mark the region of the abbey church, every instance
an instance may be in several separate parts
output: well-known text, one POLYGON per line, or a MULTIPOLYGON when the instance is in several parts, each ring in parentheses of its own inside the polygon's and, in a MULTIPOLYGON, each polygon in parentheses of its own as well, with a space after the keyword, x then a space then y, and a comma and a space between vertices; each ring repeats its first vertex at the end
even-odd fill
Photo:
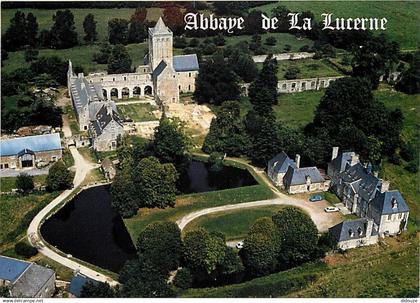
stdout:
POLYGON ((148 42, 149 52, 144 58, 144 64, 137 67, 135 73, 109 74, 102 72, 92 73, 86 76, 82 73, 75 75, 70 61, 67 77, 68 81, 68 89, 79 125, 80 131, 87 131, 95 150, 102 151, 115 149, 117 145, 117 138, 124 134, 122 121, 120 120, 115 102, 111 100, 112 97, 119 99, 152 96, 157 104, 161 106, 166 104, 180 102, 180 92, 193 92, 195 88, 195 81, 199 68, 198 60, 196 54, 173 56, 173 34, 160 17, 154 28, 148 30, 148 42))

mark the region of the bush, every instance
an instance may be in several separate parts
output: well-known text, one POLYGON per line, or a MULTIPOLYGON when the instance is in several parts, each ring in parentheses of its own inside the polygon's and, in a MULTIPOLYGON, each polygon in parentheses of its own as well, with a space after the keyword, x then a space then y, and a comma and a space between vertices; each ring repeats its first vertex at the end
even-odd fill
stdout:
POLYGON ((15 244, 14 249, 15 253, 26 258, 29 258, 36 255, 38 252, 37 248, 31 246, 25 242, 19 242, 15 244))
POLYGON ((415 144, 411 143, 403 143, 401 146, 400 151, 400 155, 405 161, 409 162, 415 159, 417 154, 415 144))
POLYGON ((197 47, 199 44, 199 40, 195 38, 191 39, 189 43, 189 47, 197 47))
POLYGON ((302 46, 299 50, 299 51, 303 52, 307 52, 311 51, 311 48, 307 45, 302 46))
POLYGON ((408 171, 412 173, 417 173, 418 171, 418 164, 416 160, 411 161, 405 168, 408 171))
POLYGON ((17 177, 15 184, 16 188, 20 191, 24 193, 26 193, 32 190, 34 187, 33 177, 25 173, 20 173, 17 177))
POLYGON ((176 48, 185 49, 183 48, 187 47, 187 42, 185 38, 183 37, 175 37, 174 40, 174 47, 176 48))
POLYGON ((389 159, 392 164, 399 165, 401 164, 401 158, 398 154, 394 154, 389 158, 391 159, 389 159))
POLYGON ((292 79, 296 79, 298 75, 300 72, 301 71, 297 68, 295 67, 292 67, 288 68, 284 76, 285 78, 289 80, 292 79))
POLYGON ((177 273, 173 281, 173 284, 177 287, 184 289, 190 288, 192 283, 192 276, 190 270, 187 268, 181 268, 177 273))
POLYGON ((68 189, 72 187, 72 178, 69 171, 68 171, 66 167, 62 161, 57 161, 50 169, 47 178, 47 189, 50 191, 54 191, 68 189))
POLYGON ((269 37, 267 37, 265 43, 266 44, 272 46, 274 46, 275 45, 277 41, 275 37, 271 36, 269 37))
POLYGON ((292 48, 291 45, 286 44, 283 49, 284 49, 285 52, 290 52, 292 48))

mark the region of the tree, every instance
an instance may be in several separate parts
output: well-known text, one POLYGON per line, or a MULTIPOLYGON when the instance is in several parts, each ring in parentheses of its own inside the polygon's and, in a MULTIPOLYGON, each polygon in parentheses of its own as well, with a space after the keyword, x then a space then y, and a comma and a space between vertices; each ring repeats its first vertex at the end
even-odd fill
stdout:
POLYGON ((309 216, 298 209, 293 207, 286 207, 273 216, 272 219, 276 227, 280 240, 280 247, 281 247, 278 258, 281 267, 285 268, 292 267, 310 260, 313 259, 314 254, 317 250, 318 236, 318 231, 315 225, 309 216))
POLYGON ((37 59, 39 52, 38 50, 34 49, 30 46, 28 45, 25 49, 24 53, 25 61, 27 62, 31 62, 37 59))
POLYGON ((39 37, 39 45, 43 47, 50 48, 51 48, 51 43, 52 37, 50 31, 46 29, 42 29, 40 32, 39 37))
POLYGON ((128 39, 130 43, 139 43, 143 42, 146 37, 146 27, 144 23, 146 18, 147 12, 146 8, 142 7, 136 9, 134 14, 131 16, 130 21, 128 33, 128 39))
POLYGON ((224 46, 226 42, 226 40, 223 34, 222 33, 218 33, 218 35, 213 38, 213 41, 216 46, 224 46))
POLYGON ((83 285, 80 296, 82 298, 115 298, 115 292, 110 286, 108 283, 100 282, 94 281, 96 282, 89 281, 83 285))
POLYGON ((226 154, 230 156, 239 156, 247 151, 249 145, 249 141, 244 128, 240 115, 240 108, 238 103, 233 101, 225 101, 216 115, 218 116, 212 120, 209 132, 206 137, 203 146, 203 151, 207 153, 212 153, 217 152, 222 154, 226 154))
POLYGON ((106 43, 101 44, 101 45, 98 53, 94 53, 93 57, 93 61, 97 62, 99 64, 107 64, 111 54, 112 50, 111 46, 107 43, 106 43))
POLYGON ((9 298, 11 296, 9 287, 7 286, 0 286, 0 298, 9 298))
POLYGON ((123 19, 113 18, 115 19, 111 19, 108 23, 108 35, 109 43, 114 45, 121 44, 126 45, 128 42, 128 21, 124 19, 123 19))
POLYGON ((196 89, 194 93, 194 99, 199 103, 209 103, 219 105, 224 101, 231 100, 238 100, 240 93, 238 83, 238 78, 229 65, 225 61, 222 52, 216 52, 209 60, 200 64, 200 69, 196 81, 196 89))
POLYGON ((264 54, 266 51, 265 47, 262 44, 261 36, 258 34, 254 34, 251 39, 251 41, 249 45, 249 49, 255 53, 253 54, 259 55, 264 54))
POLYGON ((377 36, 370 35, 364 42, 353 50, 353 59, 352 64, 353 70, 352 75, 358 77, 366 77, 374 90, 379 86, 379 77, 383 74, 389 71, 392 65, 398 62, 399 47, 398 43, 389 41, 385 35, 382 34, 377 36))
POLYGON ((62 161, 57 161, 49 170, 49 172, 47 178, 47 189, 50 191, 55 191, 67 189, 71 188, 73 184, 72 183, 72 177, 70 173, 62 161))
POLYGON ((249 94, 250 100, 254 105, 258 103, 255 97, 262 88, 265 87, 269 90, 268 94, 269 99, 266 101, 272 104, 277 104, 277 85, 278 81, 277 74, 277 70, 278 68, 276 59, 272 55, 268 55, 264 62, 262 70, 258 74, 257 78, 252 83, 249 88, 249 94))
POLYGON ((185 261, 188 268, 197 271, 203 270, 205 273, 209 274, 213 272, 219 264, 223 263, 225 255, 225 244, 223 239, 216 235, 211 234, 204 229, 200 228, 199 229, 187 232, 184 238, 184 243, 185 261))
POLYGON ((34 47, 36 46, 38 42, 37 38, 38 32, 38 23, 36 18, 31 12, 27 14, 26 21, 26 30, 27 44, 31 45, 30 46, 34 47))
POLYGON ((177 271, 176 275, 173 281, 173 284, 177 287, 183 289, 187 289, 191 287, 192 283, 192 276, 191 271, 187 268, 185 267, 177 271))
POLYGON ((33 177, 29 175, 26 173, 20 173, 17 177, 15 183, 16 188, 20 190, 21 192, 26 193, 34 189, 34 186, 33 177))
POLYGON ((55 80, 59 83, 63 85, 67 85, 67 77, 68 63, 59 57, 55 56, 51 56, 47 57, 42 56, 36 61, 31 64, 30 69, 35 75, 40 74, 49 74, 55 80))
POLYGON ((284 76, 285 78, 289 80, 292 79, 296 79, 299 73, 300 73, 300 69, 296 67, 289 67, 286 71, 285 75, 284 76))
POLYGON ((166 25, 173 31, 175 35, 179 35, 183 32, 184 24, 184 16, 181 10, 178 6, 169 6, 164 9, 163 14, 163 20, 166 25))
POLYGON ((131 72, 131 69, 132 61, 126 49, 123 45, 119 44, 113 47, 110 55, 108 61, 108 73, 111 74, 126 73, 131 72))
POLYGON ((30 245, 25 242, 22 241, 15 244, 14 249, 15 253, 26 258, 30 258, 36 255, 38 252, 37 248, 30 245))
POLYGON ((153 145, 154 155, 158 158, 164 163, 174 163, 178 167, 179 164, 183 164, 184 162, 189 160, 189 156, 188 149, 191 143, 185 133, 185 127, 183 122, 178 119, 170 119, 163 116, 160 121, 159 126, 155 129, 154 140, 153 145))
POLYGON ((84 38, 83 38, 86 43, 90 44, 97 40, 97 35, 96 26, 97 22, 94 19, 94 15, 92 14, 87 14, 83 22, 83 27, 85 35, 84 38))
POLYGON ((270 45, 268 46, 272 46, 276 45, 277 41, 275 37, 274 36, 270 36, 266 38, 265 44, 270 45))
POLYGON ((77 33, 75 29, 74 17, 72 12, 68 9, 62 11, 58 10, 54 16, 53 14, 53 19, 54 23, 50 31, 51 39, 51 45, 53 48, 62 49, 74 47, 78 44, 77 33))
POLYGON ((155 207, 164 208, 169 206, 173 207, 175 205, 176 191, 176 182, 178 178, 178 174, 173 164, 169 163, 161 164, 157 158, 153 157, 149 157, 141 160, 132 172, 132 180, 136 187, 136 197, 138 201, 137 205, 141 207, 155 207))
POLYGON ((10 19, 10 25, 5 32, 2 37, 2 49, 9 51, 14 51, 20 48, 27 43, 26 38, 27 38, 26 31, 26 23, 25 14, 18 10, 15 14, 13 18, 10 19))
POLYGON ((237 49, 234 49, 230 55, 228 61, 232 69, 243 81, 248 83, 254 80, 258 72, 257 66, 256 65, 249 53, 244 52, 237 49))
POLYGON ((112 206, 117 209, 121 216, 125 218, 134 216, 136 214, 139 207, 138 202, 135 198, 135 186, 131 178, 129 167, 124 167, 122 170, 118 171, 113 181, 111 186, 112 202, 112 206))
POLYGON ((244 241, 244 246, 241 252, 244 264, 248 272, 253 276, 259 276, 266 275, 274 271, 277 265, 277 259, 280 248, 280 241, 278 237, 276 228, 270 217, 263 217, 254 222, 249 231, 248 235, 244 241))
POLYGON ((172 222, 157 222, 150 224, 140 233, 137 244, 138 255, 140 262, 148 262, 154 266, 157 271, 158 271, 163 275, 168 275, 170 271, 176 270, 180 264, 181 259, 183 255, 183 244, 181 238, 181 232, 178 226, 172 222))
POLYGON ((395 86, 396 89, 407 94, 420 94, 420 53, 418 50, 413 56, 408 69, 402 72, 400 79, 395 86))

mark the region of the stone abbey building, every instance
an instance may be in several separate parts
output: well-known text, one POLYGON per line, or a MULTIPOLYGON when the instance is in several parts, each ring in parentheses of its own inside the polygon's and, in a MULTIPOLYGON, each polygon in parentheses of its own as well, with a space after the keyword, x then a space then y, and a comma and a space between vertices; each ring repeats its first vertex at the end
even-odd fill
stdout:
POLYGON ((180 101, 179 96, 181 92, 193 92, 195 88, 195 79, 199 68, 197 54, 173 56, 173 33, 164 23, 160 17, 155 27, 148 29, 149 36, 148 40, 149 52, 144 59, 144 64, 137 67, 135 73, 109 74, 105 72, 92 73, 86 76, 82 74, 74 75, 71 62, 69 62, 68 76, 68 89, 79 125, 80 131, 88 132, 94 150, 103 151, 116 149, 118 138, 124 134, 123 124, 119 116, 115 102, 110 99, 113 97, 119 99, 148 96, 152 96, 157 104, 161 106, 170 103, 176 103, 180 101))

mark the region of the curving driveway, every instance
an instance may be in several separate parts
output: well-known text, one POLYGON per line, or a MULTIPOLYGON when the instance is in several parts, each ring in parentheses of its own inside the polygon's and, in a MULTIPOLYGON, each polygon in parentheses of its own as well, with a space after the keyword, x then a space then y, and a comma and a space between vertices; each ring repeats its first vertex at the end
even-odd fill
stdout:
POLYGON ((308 214, 314 222, 320 232, 324 232, 328 230, 328 228, 342 221, 341 219, 341 215, 337 213, 325 213, 323 208, 330 206, 327 201, 322 201, 313 203, 298 199, 292 198, 280 193, 276 194, 280 197, 273 199, 249 202, 227 205, 204 209, 190 213, 179 219, 176 223, 182 231, 190 222, 202 216, 219 212, 248 208, 275 205, 285 205, 294 206, 300 208, 308 214))
MULTIPOLYGON (((81 274, 98 281, 107 282, 111 285, 119 284, 110 277, 96 271, 80 264, 66 257, 64 257, 51 249, 43 243, 42 238, 39 233, 40 226, 44 218, 57 206, 71 195, 82 183, 90 170, 94 169, 97 166, 85 160, 75 147, 69 147, 70 151, 74 159, 76 171, 73 182, 74 186, 72 189, 66 190, 62 193, 38 213, 31 222, 27 231, 28 240, 32 245, 37 247, 39 252, 45 256, 75 271, 79 271, 81 274)), ((66 137, 71 137, 71 131, 65 118, 63 125, 63 131, 66 137)))

